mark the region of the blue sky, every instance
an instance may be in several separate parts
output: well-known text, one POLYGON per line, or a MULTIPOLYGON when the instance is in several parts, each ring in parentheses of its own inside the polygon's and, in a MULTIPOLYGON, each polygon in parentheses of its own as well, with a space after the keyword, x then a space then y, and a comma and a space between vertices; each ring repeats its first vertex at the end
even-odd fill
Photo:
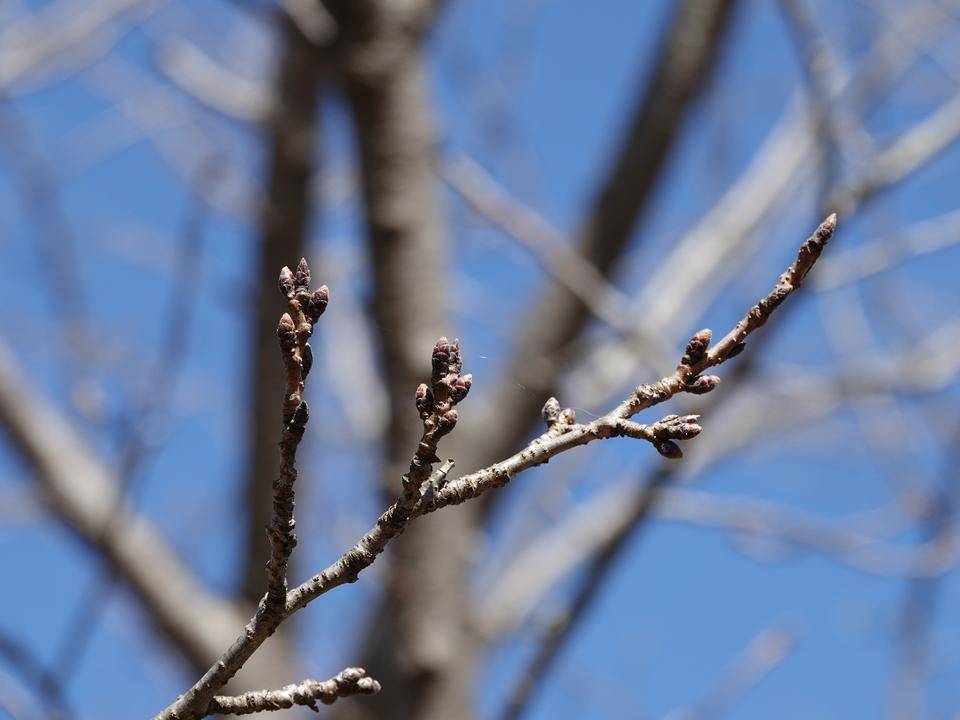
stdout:
MULTIPOLYGON (((15 87, 0 107, 7 140, 0 143, 0 305, 0 336, 46 399, 67 414, 104 457, 115 461, 126 408, 144 396, 172 302, 171 268, 177 257, 179 235, 193 201, 163 147, 189 147, 220 154, 253 186, 263 183, 261 137, 248 127, 198 109, 146 140, 131 130, 117 103, 157 85, 180 98, 156 69, 156 46, 163 38, 181 34, 251 78, 268 78, 272 36, 257 21, 221 3, 169 4, 134 27, 99 61, 36 92, 15 87), (64 341, 60 296, 36 276, 43 262, 44 226, 52 243, 73 245, 92 342, 85 349, 64 341), (55 188, 31 213, 23 202, 25 153, 47 167, 55 188)), ((529 718, 656 717, 698 701, 757 632, 781 622, 796 633, 796 647, 778 667, 729 711, 729 718, 844 718, 885 716, 894 668, 896 623, 908 584, 903 579, 875 577, 801 551, 775 562, 761 562, 726 532, 658 521, 630 545, 599 601, 561 658, 529 718), (585 696, 571 689, 583 675, 594 680, 585 696)), ((473 156, 511 191, 568 233, 576 231, 649 67, 670 2, 453 2, 431 42, 428 57, 442 147, 473 156)), ((247 347, 245 338, 254 229, 245 218, 215 210, 208 215, 198 260, 196 299, 169 420, 152 429, 156 447, 136 481, 135 501, 212 588, 227 592, 235 586, 243 505, 239 487, 247 347)), ((615 282, 631 295, 677 240, 737 177, 800 85, 796 56, 774 1, 743 0, 714 80, 685 129, 636 236, 642 248, 630 254, 615 282)), ((849 412, 788 436, 777 436, 710 467, 696 478, 698 489, 771 499, 829 518, 842 518, 889 504, 895 486, 864 440, 862 421, 849 412)), ((39 512, 23 512, 0 523, 0 552, 11 580, 0 602, 0 629, 51 663, 73 608, 101 571, 100 563, 62 527, 39 512)), ((457 261, 453 316, 477 387, 492 386, 514 320, 544 279, 536 263, 510 240, 485 226, 444 193, 457 261)), ((381 510, 371 482, 336 483, 346 473, 369 480, 376 470, 376 450, 330 427, 339 407, 330 357, 324 355, 313 393, 322 410, 307 436, 305 472, 317 478, 300 499, 301 575, 339 555, 381 510)), ((81 718, 142 717, 163 706, 193 680, 148 630, 132 595, 115 592, 68 692, 81 718)), ((836 245, 853 248, 868 238, 957 208, 955 147, 841 227, 836 245)), ((816 223, 813 192, 804 187, 766 230, 760 254, 695 324, 724 330, 767 288, 816 223)), ((517 478, 512 508, 492 529, 506 533, 555 476, 576 477, 568 502, 584 501, 617 479, 653 466, 649 448, 619 441, 517 478)), ((309 675, 327 676, 352 661, 350 639, 374 595, 375 580, 367 578, 312 605, 298 622, 309 675)), ((311 250, 327 264, 314 275, 331 286, 333 302, 364 303, 366 259, 354 195, 316 210, 311 250)), ((948 717, 960 706, 960 584, 952 571, 939 582, 924 717, 948 717)), ((959 253, 952 247, 898 268, 895 279, 908 315, 935 327, 955 316, 959 253)), ((911 74, 867 124, 884 141, 934 109, 957 89, 943 71, 957 54, 948 44, 911 74)), ((821 315, 832 301, 825 293, 804 297, 765 349, 768 363, 835 370, 821 315)), ((883 275, 856 288, 880 347, 900 345, 925 328, 900 326, 874 303, 891 279, 883 275)), ((917 487, 929 487, 952 474, 950 449, 920 436, 903 459, 917 487)), ((494 711, 530 648, 528 636, 499 649, 482 677, 494 689, 478 703, 485 714, 494 711)), ((345 111, 336 99, 324 105, 322 154, 331 173, 349 171, 351 146, 345 111)), ((879 21, 870 10, 853 3, 836 5, 834 38, 850 56, 860 52, 879 21)), ((32 490, 29 471, 0 443, 0 490, 12 505, 32 490)), ((912 422, 956 401, 955 380, 939 396, 903 397, 897 403, 912 422)))

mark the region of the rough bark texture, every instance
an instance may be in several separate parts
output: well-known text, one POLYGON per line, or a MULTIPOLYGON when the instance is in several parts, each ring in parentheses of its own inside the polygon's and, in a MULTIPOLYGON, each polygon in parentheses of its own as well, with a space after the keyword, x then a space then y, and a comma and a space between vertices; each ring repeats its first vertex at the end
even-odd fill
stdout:
POLYGON ((272 514, 272 479, 276 472, 277 447, 280 440, 281 425, 278 419, 285 375, 276 348, 277 311, 281 304, 275 295, 276 277, 279 268, 303 256, 310 215, 309 190, 314 171, 315 141, 318 134, 317 93, 322 73, 322 57, 289 16, 282 12, 277 15, 281 30, 281 46, 274 88, 275 103, 268 120, 268 172, 265 205, 261 213, 259 247, 256 264, 251 333, 252 365, 250 374, 248 430, 244 510, 250 514, 243 559, 243 594, 250 602, 257 602, 263 594, 264 567, 270 555, 264 533, 272 514))

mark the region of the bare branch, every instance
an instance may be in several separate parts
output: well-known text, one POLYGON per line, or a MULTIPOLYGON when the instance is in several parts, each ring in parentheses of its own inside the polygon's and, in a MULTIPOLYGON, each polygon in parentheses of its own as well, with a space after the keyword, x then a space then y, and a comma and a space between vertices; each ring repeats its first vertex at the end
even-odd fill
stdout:
MULTIPOLYGON (((641 217, 679 132, 712 71, 735 3, 730 0, 686 0, 676 4, 651 75, 639 95, 624 138, 611 156, 613 160, 594 194, 589 211, 577 235, 576 251, 603 276, 610 276, 633 235, 636 222, 641 217)), ((581 333, 590 316, 581 301, 560 285, 550 284, 518 330, 519 341, 504 372, 503 382, 491 393, 491 407, 497 408, 497 422, 480 423, 470 431, 472 455, 482 464, 507 453, 517 437, 526 436, 539 411, 539 397, 554 394, 562 371, 561 352, 581 333), (518 381, 532 392, 516 393, 518 381)))
POLYGON ((119 25, 114 22, 125 15, 137 13, 145 15, 153 12, 164 4, 161 0, 110 0, 84 4, 79 10, 77 5, 68 0, 47 6, 40 12, 7 29, 0 38, 0 89, 6 93, 17 83, 29 78, 40 69, 58 62, 72 74, 106 51, 126 33, 134 24, 119 25), (62 61, 69 56, 69 65, 62 61), (76 62, 81 57, 87 62, 76 62))
POLYGON ((726 667, 711 689, 692 707, 671 712, 663 720, 705 720, 722 717, 730 711, 738 701, 781 664, 792 653, 797 641, 796 632, 785 624, 776 624, 762 630, 748 644, 726 667))
MULTIPOLYGON (((118 490, 110 473, 65 420, 19 372, 7 350, 0 346, 0 421, 15 449, 34 472, 44 502, 82 541, 94 547, 129 585, 148 611, 150 618, 195 667, 204 667, 220 653, 242 621, 242 615, 234 604, 210 594, 171 549, 159 531, 146 520, 123 508, 114 515, 112 499, 118 490), (101 532, 109 520, 113 531, 105 535, 101 532)), ((273 678, 271 668, 281 665, 280 659, 271 651, 264 654, 255 670, 258 678, 273 678)))
POLYGON ((275 285, 277 267, 305 253, 311 209, 310 183, 314 173, 318 114, 317 94, 323 73, 323 58, 286 13, 278 12, 277 21, 281 44, 281 52, 270 95, 277 101, 270 105, 265 129, 269 143, 266 198, 259 209, 254 310, 251 314, 252 366, 248 379, 250 401, 247 423, 245 495, 248 512, 244 551, 241 555, 244 597, 255 603, 262 593, 262 572, 267 559, 267 547, 263 542, 263 527, 271 521, 272 489, 264 480, 275 472, 276 450, 282 428, 275 422, 276 403, 282 392, 283 376, 275 349, 276 317, 274 297, 269 290, 275 285))
MULTIPOLYGON (((831 215, 801 247, 796 260, 781 276, 776 286, 713 348, 709 347, 711 332, 702 330, 693 337, 676 372, 651 385, 640 385, 613 411, 585 425, 576 424, 572 411, 560 411, 555 400, 549 400, 543 411, 549 430, 506 460, 443 484, 411 505, 413 480, 432 478, 432 464, 437 460, 432 437, 421 456, 420 449, 398 500, 378 519, 377 524, 333 564, 287 593, 284 613, 265 612, 264 605, 230 647, 189 691, 157 716, 157 720, 185 720, 202 717, 214 693, 235 674, 282 621, 332 589, 355 580, 415 518, 476 497, 507 484, 516 475, 570 449, 600 439, 627 436, 651 441, 661 454, 671 459, 682 455, 674 440, 691 438, 701 432, 694 415, 683 418, 672 416, 650 427, 629 422, 630 417, 681 392, 704 392, 716 387, 716 377, 699 375, 702 371, 734 357, 744 348, 744 340, 764 323, 783 301, 799 286, 832 235, 836 225, 836 215, 831 215), (697 386, 707 378, 706 387, 697 386)), ((466 394, 469 385, 460 374, 459 347, 444 341, 435 347, 433 375, 453 399, 466 394)), ((426 432, 430 432, 426 420, 436 418, 435 398, 432 404, 423 385, 416 396, 426 432)))
POLYGON ((381 685, 375 680, 367 676, 363 668, 346 668, 333 678, 323 681, 309 679, 297 684, 292 684, 277 690, 268 690, 249 692, 239 696, 215 696, 207 709, 207 715, 222 714, 234 714, 238 715, 293 708, 295 706, 304 706, 318 712, 317 702, 330 705, 340 698, 356 695, 364 695, 378 693, 381 685))
POLYGON ((934 253, 956 246, 960 241, 960 211, 953 211, 915 224, 897 231, 864 242, 853 248, 842 249, 821 265, 811 287, 817 291, 831 290, 867 279, 897 267, 908 260, 934 253))
POLYGON ((312 293, 309 288, 310 270, 305 258, 300 261, 295 273, 285 266, 280 273, 279 286, 281 293, 288 298, 288 313, 284 313, 278 325, 277 334, 286 375, 286 386, 282 401, 283 428, 280 443, 280 472, 273 484, 273 514, 267 533, 270 545, 270 557, 266 564, 267 584, 267 607, 273 614, 282 611, 287 590, 287 567, 290 556, 297 542, 294 515, 295 483, 297 479, 296 454, 308 420, 308 406, 303 397, 305 382, 313 363, 312 349, 308 341, 312 334, 314 326, 325 310, 329 299, 329 291, 325 284, 312 293))
POLYGON ((460 195, 472 210, 496 227, 518 241, 531 252, 546 272, 583 303, 592 315, 614 330, 625 341, 633 345, 636 353, 650 359, 651 364, 656 365, 663 355, 661 344, 643 330, 630 311, 630 299, 609 282, 604 275, 583 256, 542 216, 513 197, 474 161, 464 154, 441 160, 439 172, 447 184, 460 195))

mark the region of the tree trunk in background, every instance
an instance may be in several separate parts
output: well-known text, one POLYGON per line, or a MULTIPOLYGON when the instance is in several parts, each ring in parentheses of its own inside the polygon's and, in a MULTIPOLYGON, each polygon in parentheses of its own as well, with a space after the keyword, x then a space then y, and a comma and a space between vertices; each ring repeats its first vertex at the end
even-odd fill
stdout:
MULTIPOLYGON (((386 2, 328 3, 341 31, 340 57, 344 83, 351 106, 360 156, 367 228, 373 275, 372 313, 378 333, 389 400, 389 414, 382 479, 386 497, 395 499, 423 428, 413 402, 417 384, 429 378, 431 350, 439 335, 453 335, 446 312, 447 241, 439 201, 440 189, 434 169, 434 128, 420 43, 435 9, 431 3, 407 3, 402 10, 386 2)), ((365 649, 356 659, 384 686, 379 694, 337 709, 334 715, 355 718, 365 713, 378 718, 464 718, 471 704, 470 685, 473 663, 464 663, 467 555, 473 523, 464 521, 464 512, 450 511, 423 518, 409 528, 391 556, 384 597, 369 626, 365 649)))

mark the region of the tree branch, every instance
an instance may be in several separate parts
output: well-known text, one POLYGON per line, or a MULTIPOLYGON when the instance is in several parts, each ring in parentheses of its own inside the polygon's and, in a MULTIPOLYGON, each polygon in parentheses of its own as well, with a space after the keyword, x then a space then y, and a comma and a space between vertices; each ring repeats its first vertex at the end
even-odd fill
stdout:
POLYGON ((275 347, 276 320, 274 298, 270 290, 276 283, 276 270, 290 258, 304 255, 311 209, 310 186, 315 169, 316 139, 318 135, 317 93, 323 73, 323 57, 295 23, 284 11, 276 11, 282 51, 273 85, 266 125, 269 153, 266 198, 259 217, 259 250, 256 260, 255 297, 250 330, 253 362, 248 379, 249 402, 245 495, 248 515, 245 547, 242 553, 243 596, 256 603, 262 594, 263 568, 268 559, 268 546, 263 543, 263 529, 271 520, 272 490, 264 479, 273 475, 281 429, 275 421, 276 403, 282 392, 282 374, 275 347))
MULTIPOLYGON (((721 48, 723 35, 735 3, 731 0, 685 0, 677 5, 664 37, 649 83, 639 98, 624 138, 612 155, 613 161, 592 200, 590 210, 577 235, 577 252, 604 277, 609 277, 632 237, 636 221, 641 217, 671 150, 698 95, 706 83, 721 48)), ((517 331, 518 342, 503 374, 503 382, 492 392, 491 407, 497 408, 497 422, 486 422, 470 428, 472 455, 481 464, 504 455, 516 438, 526 436, 539 411, 539 397, 554 394, 563 367, 556 360, 586 325, 589 315, 582 301, 559 284, 550 284, 517 331), (531 392, 516 393, 517 382, 531 392)))
MULTIPOLYGON (((550 399, 542 411, 549 429, 519 452, 491 466, 435 486, 428 483, 445 478, 446 468, 436 476, 432 467, 438 460, 434 451, 418 453, 417 490, 411 488, 415 483, 408 472, 399 499, 378 519, 377 524, 333 564, 287 593, 285 609, 279 617, 259 610, 232 645, 188 692, 157 716, 157 720, 193 720, 202 716, 215 692, 235 674, 282 621, 332 589, 355 580, 414 519, 460 503, 507 484, 516 475, 570 449, 597 440, 625 435, 650 440, 661 454, 672 459, 682 455, 674 440, 692 437, 700 432, 693 416, 682 418, 671 416, 650 427, 627 422, 635 413, 661 403, 680 392, 699 394, 715 389, 718 378, 699 374, 739 354, 745 346, 743 341, 765 322, 790 294, 797 289, 836 229, 836 216, 832 214, 801 247, 796 260, 782 275, 773 290, 750 309, 741 321, 711 349, 709 331, 701 331, 692 338, 676 371, 656 383, 638 386, 621 404, 602 417, 584 425, 576 424, 572 409, 560 410, 557 401, 550 399)), ((444 378, 450 393, 463 384, 458 353, 450 343, 438 343, 434 355, 435 376, 444 378)), ((421 416, 434 417, 423 390, 418 390, 416 400, 421 416)))
POLYGON ((381 684, 366 675, 366 671, 361 668, 346 668, 333 678, 323 681, 308 679, 298 684, 288 685, 278 690, 268 690, 249 692, 239 696, 215 696, 207 709, 206 715, 223 714, 234 714, 238 715, 291 708, 295 706, 304 706, 318 712, 317 702, 330 705, 340 698, 356 695, 367 695, 379 692, 381 684))

